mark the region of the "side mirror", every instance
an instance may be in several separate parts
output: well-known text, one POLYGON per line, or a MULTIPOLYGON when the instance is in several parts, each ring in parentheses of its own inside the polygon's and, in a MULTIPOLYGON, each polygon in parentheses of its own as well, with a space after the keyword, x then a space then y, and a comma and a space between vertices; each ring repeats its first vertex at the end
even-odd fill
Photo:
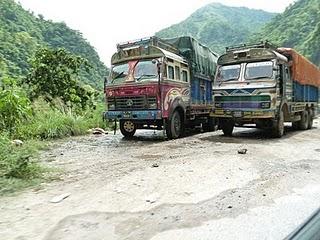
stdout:
POLYGON ((161 70, 162 63, 157 59, 152 59, 152 63, 157 65, 158 73, 160 76, 161 70))
POLYGON ((182 51, 182 55, 189 59, 191 59, 192 55, 192 54, 191 50, 184 50, 186 51, 182 51))
POLYGON ((104 77, 104 85, 105 87, 108 83, 109 82, 108 77, 104 77))
POLYGON ((275 73, 275 79, 279 80, 281 76, 280 70, 281 68, 277 65, 275 66, 273 66, 273 70, 275 73))

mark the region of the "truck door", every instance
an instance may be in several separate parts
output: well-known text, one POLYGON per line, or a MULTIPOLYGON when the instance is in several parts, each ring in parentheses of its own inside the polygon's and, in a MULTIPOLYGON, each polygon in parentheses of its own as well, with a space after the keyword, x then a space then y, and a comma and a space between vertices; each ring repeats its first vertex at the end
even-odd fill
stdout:
POLYGON ((290 103, 293 99, 293 82, 291 78, 291 74, 290 70, 291 70, 288 66, 284 66, 284 77, 286 80, 284 85, 285 89, 284 88, 285 92, 285 96, 290 103))
POLYGON ((280 65, 280 81, 279 85, 280 89, 280 93, 282 97, 287 99, 289 101, 293 100, 292 99, 292 80, 290 74, 290 69, 288 66, 284 65, 280 65))

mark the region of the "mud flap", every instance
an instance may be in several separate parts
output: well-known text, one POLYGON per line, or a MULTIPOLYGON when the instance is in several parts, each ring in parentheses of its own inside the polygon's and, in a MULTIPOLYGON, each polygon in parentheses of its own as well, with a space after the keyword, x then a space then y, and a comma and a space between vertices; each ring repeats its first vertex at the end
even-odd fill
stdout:
POLYGON ((116 134, 117 124, 117 120, 115 118, 114 125, 114 136, 116 134))

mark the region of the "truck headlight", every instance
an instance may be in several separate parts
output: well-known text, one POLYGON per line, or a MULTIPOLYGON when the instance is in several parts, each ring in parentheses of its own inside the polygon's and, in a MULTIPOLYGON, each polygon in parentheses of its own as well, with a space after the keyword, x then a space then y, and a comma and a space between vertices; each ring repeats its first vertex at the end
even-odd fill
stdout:
POLYGON ((221 108, 222 106, 223 105, 219 102, 215 102, 214 106, 216 107, 214 108, 221 108))
POLYGON ((108 110, 115 110, 115 104, 113 103, 109 103, 108 106, 108 110))
POLYGON ((152 109, 157 109, 157 103, 151 103, 150 105, 149 103, 149 108, 152 109))
POLYGON ((262 102, 261 104, 261 108, 264 109, 269 109, 271 105, 271 103, 269 102, 262 102))

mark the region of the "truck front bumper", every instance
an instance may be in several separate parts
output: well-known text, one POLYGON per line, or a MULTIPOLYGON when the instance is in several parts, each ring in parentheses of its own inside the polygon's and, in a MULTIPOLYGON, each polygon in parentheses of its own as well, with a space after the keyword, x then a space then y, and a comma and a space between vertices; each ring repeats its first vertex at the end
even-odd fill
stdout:
POLYGON ((276 111, 275 109, 257 110, 242 110, 218 109, 214 109, 210 114, 211 117, 222 118, 231 118, 250 119, 260 119, 275 118, 276 114, 275 115, 276 111))
POLYGON ((104 113, 104 118, 109 120, 120 119, 128 119, 147 120, 153 120, 162 119, 161 111, 159 110, 146 110, 142 111, 108 111, 104 113))

